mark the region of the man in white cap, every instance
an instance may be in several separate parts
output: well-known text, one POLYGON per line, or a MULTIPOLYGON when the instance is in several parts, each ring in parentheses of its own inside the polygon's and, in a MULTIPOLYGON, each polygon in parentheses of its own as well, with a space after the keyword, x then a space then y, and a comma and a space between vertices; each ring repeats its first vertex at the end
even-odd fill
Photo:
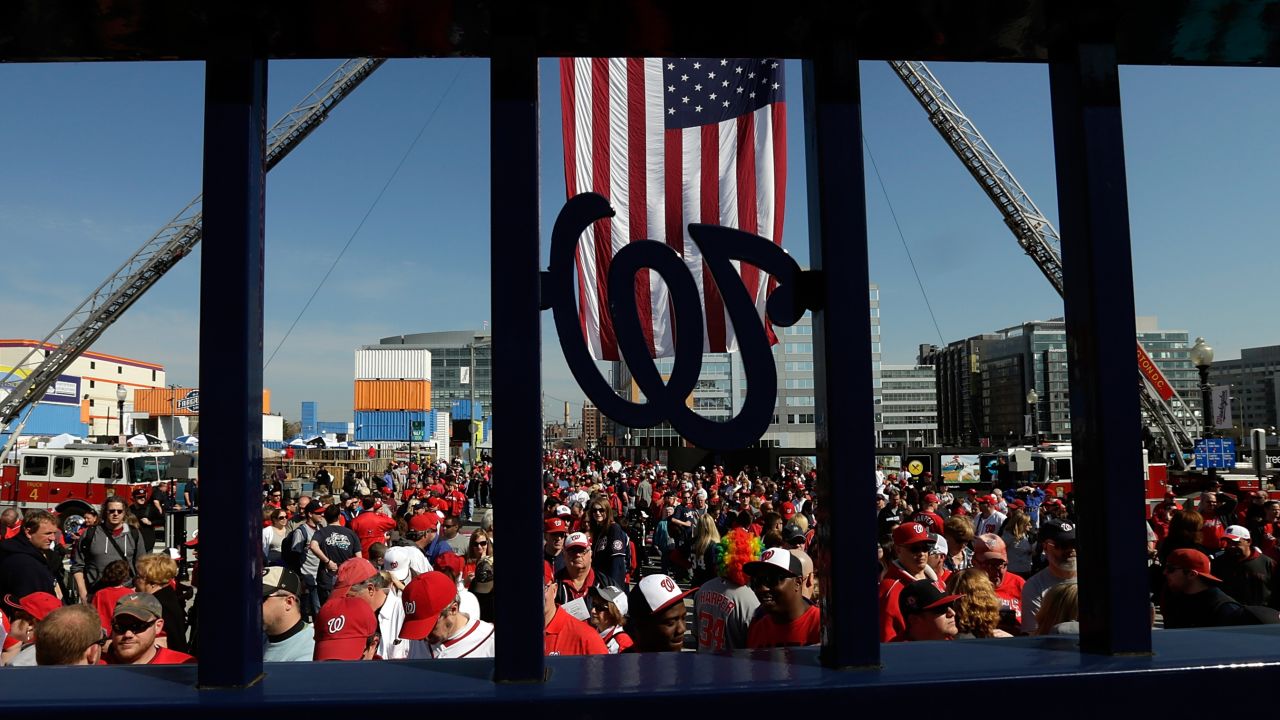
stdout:
POLYGON ((394 546, 387 549, 382 564, 382 569, 390 574, 394 583, 399 590, 403 591, 404 587, 415 578, 433 570, 432 565, 421 552, 412 546, 394 546))
POLYGON ((601 572, 596 572, 592 566, 593 553, 590 540, 585 533, 577 532, 567 535, 564 552, 566 559, 566 566, 555 574, 559 585, 556 596, 557 604, 563 604, 586 596, 593 587, 618 586, 619 582, 601 572))
POLYGON ((760 602, 761 612, 752 622, 748 630, 747 647, 754 649, 820 644, 821 617, 818 606, 808 603, 803 595, 804 571, 802 560, 786 548, 769 548, 762 553, 760 560, 747 563, 742 568, 750 578, 750 584, 760 602))
POLYGON ((695 592, 697 588, 682 592, 674 579, 666 575, 647 575, 630 592, 627 603, 630 611, 627 631, 636 643, 623 652, 681 652, 684 647, 686 609, 684 603, 685 597, 695 592))
POLYGON ((1230 525, 1224 533, 1225 552, 1213 560, 1211 573, 1221 579, 1221 590, 1243 605, 1270 605, 1273 599, 1280 599, 1280 592, 1276 592, 1276 581, 1275 562, 1253 546, 1251 532, 1241 525, 1230 525))

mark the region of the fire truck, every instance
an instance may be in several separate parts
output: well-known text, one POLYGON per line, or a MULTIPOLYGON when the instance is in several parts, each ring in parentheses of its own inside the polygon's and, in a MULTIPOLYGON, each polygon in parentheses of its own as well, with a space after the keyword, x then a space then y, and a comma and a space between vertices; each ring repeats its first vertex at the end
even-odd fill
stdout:
MULTIPOLYGON (((1018 447, 979 455, 979 462, 982 473, 982 481, 1004 486, 1046 482, 1046 492, 1052 496, 1063 497, 1071 491, 1074 477, 1071 443, 1043 443, 1039 445, 1018 447)), ((1143 479, 1147 500, 1161 500, 1166 490, 1173 488, 1166 464, 1149 463, 1145 448, 1142 454, 1143 479)))
POLYGON ((44 509, 58 513, 62 517, 81 514, 91 507, 97 507, 109 496, 115 495, 128 500, 134 487, 150 488, 159 482, 171 478, 170 468, 174 460, 174 452, 145 449, 123 449, 114 446, 91 444, 73 444, 63 448, 34 448, 19 450, 16 463, 0 465, 0 503, 23 509, 44 509))

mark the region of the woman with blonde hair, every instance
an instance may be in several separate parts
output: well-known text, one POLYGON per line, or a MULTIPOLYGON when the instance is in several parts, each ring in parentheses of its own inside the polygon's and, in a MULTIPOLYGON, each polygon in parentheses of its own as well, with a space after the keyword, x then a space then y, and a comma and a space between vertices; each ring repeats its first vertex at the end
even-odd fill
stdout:
POLYGON ((953 605, 956 615, 956 625, 962 636, 971 636, 977 638, 1005 638, 1013 636, 998 628, 1000 620, 1000 600, 995 594, 993 586, 985 570, 978 568, 970 568, 953 574, 947 581, 947 590, 949 594, 957 594, 961 596, 953 605))
POLYGON ((721 537, 713 517, 709 514, 702 514, 695 523, 692 553, 692 584, 699 587, 703 582, 716 576, 717 554, 721 537))
POLYGON ((1034 635, 1063 634, 1078 634, 1078 585, 1074 579, 1059 584, 1049 589, 1043 597, 1040 609, 1036 616, 1037 625, 1034 635))
POLYGON ((1032 572, 1034 540, 1030 515, 1020 508, 1016 508, 1011 510, 1002 535, 1007 549, 1008 559, 1008 571, 1025 579, 1029 578, 1032 572))
POLYGON ((138 573, 135 579, 135 586, 138 591, 152 594, 160 602, 163 612, 164 628, 166 648, 190 654, 190 647, 187 637, 188 623, 183 595, 174 583, 178 573, 177 563, 167 554, 147 554, 138 560, 138 573))

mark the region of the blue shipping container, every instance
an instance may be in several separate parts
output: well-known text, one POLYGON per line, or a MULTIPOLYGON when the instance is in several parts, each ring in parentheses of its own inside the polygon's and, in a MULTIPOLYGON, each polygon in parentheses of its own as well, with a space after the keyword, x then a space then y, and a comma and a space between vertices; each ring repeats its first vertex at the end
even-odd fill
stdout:
MULTIPOLYGON (((80 406, 43 403, 38 403, 34 407, 26 424, 22 431, 22 435, 27 436, 37 435, 44 436, 53 436, 64 433, 85 437, 88 431, 88 425, 80 422, 80 406)), ((118 432, 118 422, 113 413, 111 424, 112 429, 118 432)), ((16 428, 17 422, 11 428, 16 428)))
POLYGON ((318 421, 316 424, 316 432, 319 434, 331 433, 338 434, 345 434, 349 432, 350 426, 349 422, 340 422, 318 421))
POLYGON ((450 413, 453 420, 475 419, 472 409, 472 402, 468 399, 454 399, 451 404, 451 409, 450 413))
POLYGON ((419 422, 423 424, 422 440, 415 440, 421 442, 429 439, 434 429, 434 416, 426 411, 356 411, 355 416, 355 440, 360 441, 409 441, 412 423, 419 422))
POLYGON ((301 405, 301 433, 304 435, 313 435, 317 433, 317 403, 313 401, 304 401, 301 405))
POLYGON ((284 446, 283 441, 264 441, 263 445, 265 448, 278 451, 283 450, 284 446))

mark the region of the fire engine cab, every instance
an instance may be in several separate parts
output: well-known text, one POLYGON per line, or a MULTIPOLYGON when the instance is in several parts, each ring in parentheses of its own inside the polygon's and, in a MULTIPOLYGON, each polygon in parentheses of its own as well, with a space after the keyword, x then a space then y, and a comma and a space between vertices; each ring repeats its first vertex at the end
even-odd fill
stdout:
POLYGON ((126 450, 107 445, 73 444, 63 448, 32 448, 19 451, 16 464, 6 464, 0 467, 0 503, 17 506, 20 510, 41 509, 53 511, 64 517, 70 514, 81 514, 89 508, 99 506, 108 496, 115 495, 128 499, 134 486, 150 486, 168 478, 174 452, 142 449, 126 450))

